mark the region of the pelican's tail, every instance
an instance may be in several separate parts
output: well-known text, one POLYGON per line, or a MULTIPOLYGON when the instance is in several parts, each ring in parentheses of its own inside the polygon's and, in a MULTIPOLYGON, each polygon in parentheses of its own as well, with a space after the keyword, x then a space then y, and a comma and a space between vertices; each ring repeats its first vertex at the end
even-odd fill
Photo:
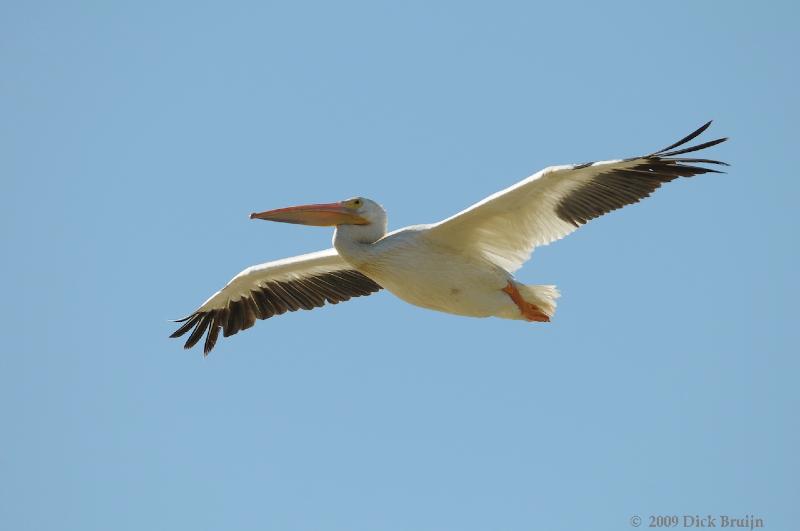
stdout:
POLYGON ((516 284, 517 288, 525 301, 536 306, 539 310, 549 318, 552 318, 555 313, 557 304, 555 300, 559 298, 560 294, 555 285, 528 285, 516 284))

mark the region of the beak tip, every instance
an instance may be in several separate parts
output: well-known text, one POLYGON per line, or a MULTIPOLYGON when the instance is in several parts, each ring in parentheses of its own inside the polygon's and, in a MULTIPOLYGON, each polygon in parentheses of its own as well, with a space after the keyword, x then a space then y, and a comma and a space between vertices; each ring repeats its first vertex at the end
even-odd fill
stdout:
POLYGON ((256 219, 256 213, 250 213, 249 215, 249 219, 256 219))

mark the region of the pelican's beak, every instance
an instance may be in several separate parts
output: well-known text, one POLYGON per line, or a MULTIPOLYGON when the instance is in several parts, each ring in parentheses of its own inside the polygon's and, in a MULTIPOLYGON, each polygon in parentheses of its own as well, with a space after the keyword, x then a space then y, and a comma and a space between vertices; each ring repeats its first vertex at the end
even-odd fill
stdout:
POLYGON ((317 226, 329 226, 351 224, 360 225, 369 224, 368 220, 356 214, 339 202, 335 203, 303 205, 278 209, 257 213, 250 214, 250 219, 258 219, 288 223, 301 224, 317 226))

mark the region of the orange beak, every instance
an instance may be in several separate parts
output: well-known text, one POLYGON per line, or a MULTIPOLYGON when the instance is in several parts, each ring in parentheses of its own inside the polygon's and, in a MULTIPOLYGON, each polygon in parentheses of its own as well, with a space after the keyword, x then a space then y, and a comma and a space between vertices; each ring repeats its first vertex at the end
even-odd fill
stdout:
POLYGON ((370 223, 366 219, 354 213, 338 201, 337 203, 302 205, 249 214, 251 219, 259 219, 271 221, 318 226, 328 226, 352 224, 363 225, 370 223))

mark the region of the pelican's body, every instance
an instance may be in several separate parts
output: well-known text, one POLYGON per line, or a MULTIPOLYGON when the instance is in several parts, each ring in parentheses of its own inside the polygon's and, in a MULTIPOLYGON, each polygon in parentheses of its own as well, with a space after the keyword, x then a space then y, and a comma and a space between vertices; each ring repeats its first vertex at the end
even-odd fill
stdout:
POLYGON ((408 227, 387 234, 387 213, 377 202, 359 197, 335 203, 306 205, 251 214, 251 218, 281 222, 336 227, 332 249, 267 263, 244 270, 185 319, 172 338, 191 332, 185 346, 190 349, 206 333, 205 354, 214 347, 221 329, 225 337, 252 326, 257 320, 300 309, 310 309, 370 294, 384 288, 410 304, 447 313, 473 317, 489 317, 546 322, 554 315, 559 291, 553 285, 523 285, 512 276, 530 256, 534 248, 562 238, 594 218, 648 196, 661 185, 676 178, 717 171, 697 164, 725 164, 716 160, 675 157, 722 143, 724 138, 676 150, 708 129, 709 123, 663 150, 641 157, 581 164, 549 167, 439 223, 408 227))
POLYGON ((419 225, 397 230, 371 243, 355 242, 344 227, 337 228, 334 239, 334 248, 348 264, 403 300, 411 304, 432 310, 472 317, 487 317, 492 316, 516 319, 523 319, 522 315, 509 297, 501 291, 513 278, 509 272, 482 257, 460 253, 458 249, 446 247, 429 236, 432 225, 419 225))

